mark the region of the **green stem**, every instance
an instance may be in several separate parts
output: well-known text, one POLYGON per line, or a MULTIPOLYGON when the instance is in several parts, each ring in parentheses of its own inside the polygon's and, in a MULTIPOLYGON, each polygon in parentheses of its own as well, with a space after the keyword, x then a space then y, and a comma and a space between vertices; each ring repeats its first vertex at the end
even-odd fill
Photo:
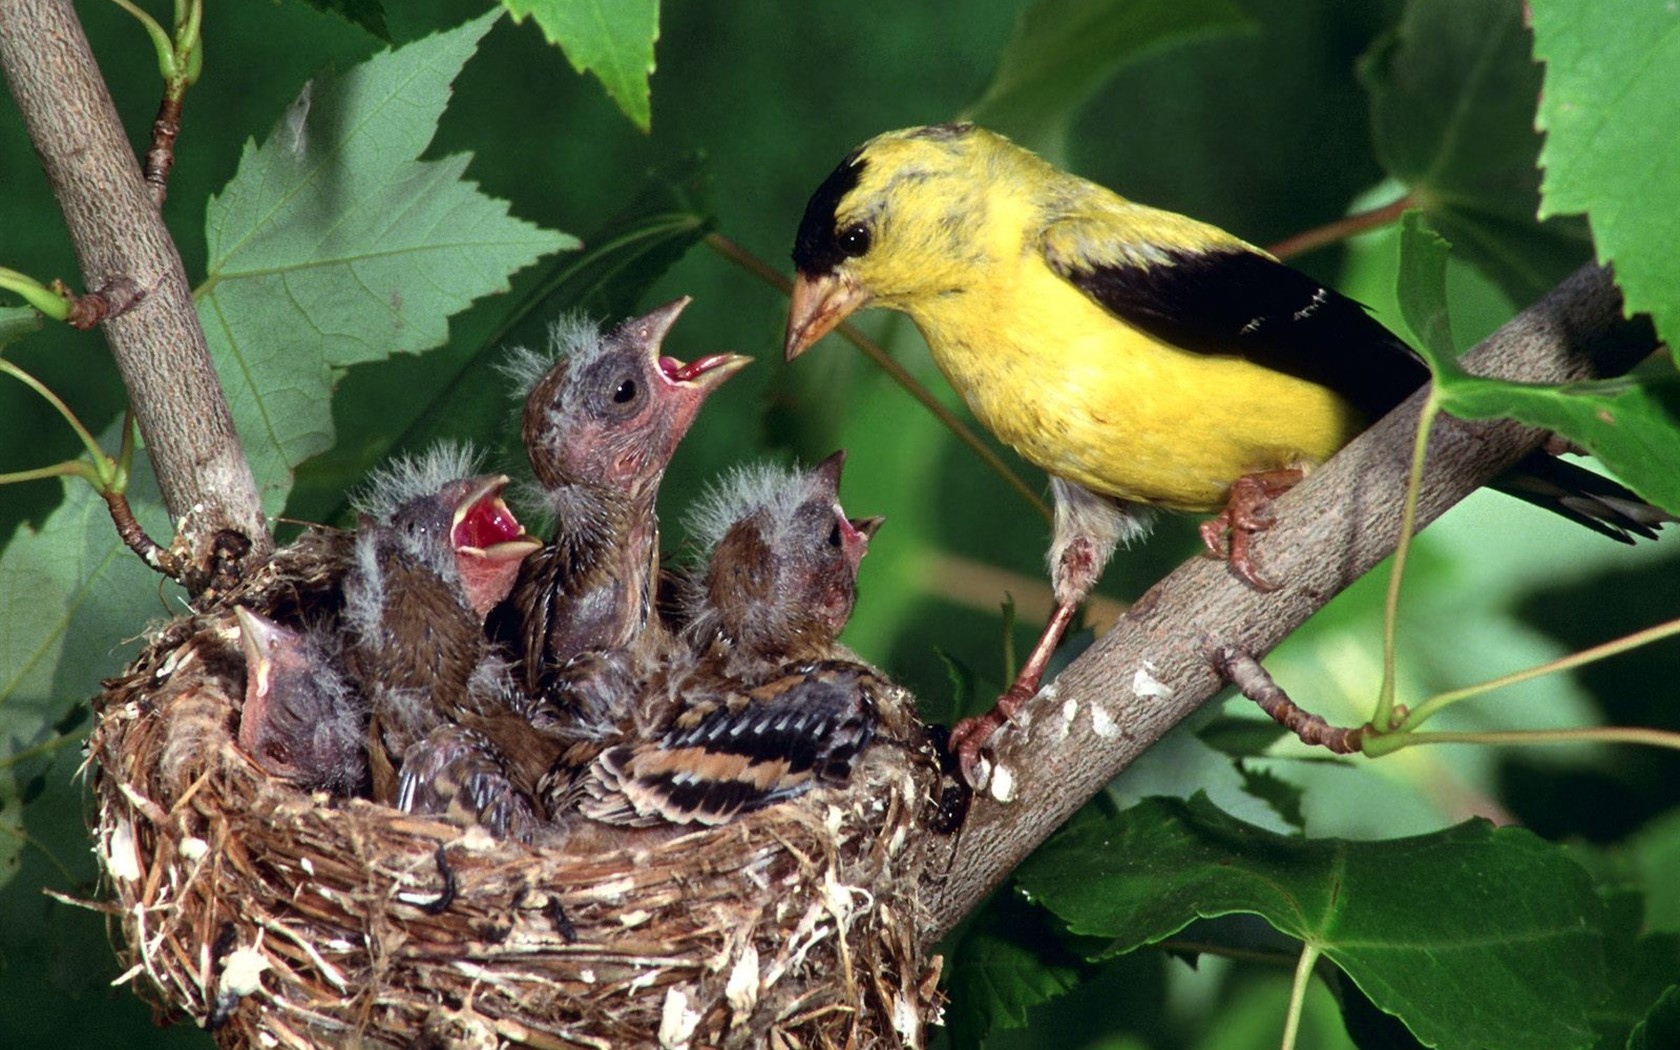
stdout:
POLYGON ((50 466, 0 474, 0 485, 12 484, 65 476, 77 476, 85 480, 97 490, 100 490, 102 481, 96 468, 85 460, 69 460, 50 466))
POLYGON ((1595 743, 1634 744, 1680 750, 1680 733, 1641 727, 1589 727, 1580 729, 1526 730, 1475 732, 1444 731, 1425 733, 1399 733, 1367 738, 1366 754, 1373 758, 1414 746, 1429 744, 1474 744, 1498 746, 1527 746, 1566 743, 1595 743))
POLYGON ((180 59, 180 86, 171 88, 184 95, 185 87, 195 84, 201 73, 203 53, 201 35, 203 0, 175 0, 176 52, 180 59))
MULTIPOLYGON (((843 322, 835 330, 857 348, 933 415, 1027 502, 1048 520, 1052 516, 1049 507, 979 436, 933 396, 930 391, 880 347, 849 324, 843 322)), ((731 240, 716 232, 706 234, 705 243, 717 253, 786 294, 791 293, 791 283, 787 278, 731 240)))
POLYGON ((26 275, 8 268, 0 267, 0 288, 18 294, 34 309, 47 316, 61 322, 67 319, 70 304, 60 295, 26 275))
POLYGON ((123 431, 118 454, 115 463, 115 472, 111 488, 118 493, 126 492, 128 481, 130 476, 138 432, 137 419, 131 405, 125 412, 123 431))
POLYGON ((1309 942, 1303 942, 1301 953, 1295 969, 1281 1045, 1282 1050, 1293 1050, 1298 1035, 1300 1018, 1308 985, 1321 950, 1318 946, 1309 942))
POLYGON ((160 73, 166 81, 172 79, 179 75, 175 46, 172 38, 156 20, 130 0, 111 0, 138 20, 151 40, 157 55, 160 73))
POLYGON ((1457 702, 1549 674, 1573 669, 1680 633, 1680 619, 1675 619, 1549 662, 1502 676, 1477 684, 1441 693, 1419 705, 1407 715, 1400 727, 1403 731, 1415 730, 1436 713, 1457 702))
POLYGON ((57 734, 41 742, 8 755, 0 757, 0 771, 4 771, 29 759, 54 753, 68 744, 79 744, 84 738, 84 734, 78 733, 57 734))
POLYGON ((1440 410, 1435 385, 1431 382, 1428 395, 1419 415, 1410 471, 1404 499, 1400 532, 1391 568, 1384 608, 1383 673, 1376 706, 1370 723, 1380 735, 1394 728, 1394 698, 1396 690, 1396 663, 1397 621, 1402 582, 1416 524, 1417 506, 1430 433, 1434 419, 1440 410))
POLYGON ((94 486, 102 491, 110 482, 109 471, 109 461, 96 441, 70 409, 60 398, 31 375, 9 361, 0 358, 0 373, 10 374, 31 388, 51 404, 68 423, 78 436, 93 458, 99 483, 94 486))

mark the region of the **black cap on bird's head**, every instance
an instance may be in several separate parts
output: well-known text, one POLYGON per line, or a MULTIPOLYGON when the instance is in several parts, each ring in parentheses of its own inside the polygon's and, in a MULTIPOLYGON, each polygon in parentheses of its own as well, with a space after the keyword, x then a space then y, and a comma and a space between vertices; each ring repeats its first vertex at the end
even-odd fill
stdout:
MULTIPOLYGON (((888 156, 888 169, 871 175, 871 167, 879 153, 916 149, 929 154, 928 144, 956 143, 977 131, 971 124, 938 124, 886 133, 875 137, 852 152, 824 180, 810 198, 796 234, 792 254, 796 272, 785 342, 786 359, 791 361, 854 312, 869 304, 876 294, 860 281, 847 262, 867 255, 879 241, 880 195, 886 180, 924 178, 926 173, 917 162, 900 171, 895 168, 896 155, 888 156), (877 200, 876 209, 861 208, 851 198, 868 176, 874 184, 867 199, 877 200)), ((956 147, 945 147, 946 154, 956 147)))
POLYGON ((537 481, 547 490, 579 484, 640 493, 651 492, 705 400, 723 381, 750 362, 752 358, 729 353, 707 355, 687 363, 661 353, 661 343, 690 299, 685 297, 623 323, 606 334, 582 319, 561 320, 550 332, 554 355, 545 360, 526 353, 509 366, 510 373, 529 382, 521 432, 537 481))

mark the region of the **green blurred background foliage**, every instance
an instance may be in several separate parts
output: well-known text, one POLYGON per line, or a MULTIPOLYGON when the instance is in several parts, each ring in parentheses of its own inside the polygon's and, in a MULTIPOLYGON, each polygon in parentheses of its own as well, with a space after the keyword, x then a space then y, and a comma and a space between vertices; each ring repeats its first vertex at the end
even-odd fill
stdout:
MULTIPOLYGON (((450 319, 446 347, 352 368, 336 377, 333 449, 299 468, 285 516, 304 521, 343 521, 345 491, 386 455, 440 436, 473 436, 514 465, 507 402, 489 365, 509 342, 537 342, 558 301, 611 319, 685 293, 696 297, 669 344, 683 358, 728 348, 760 359, 716 396, 673 464, 662 498, 668 549, 681 547, 681 510, 720 469, 752 457, 813 460, 840 446, 851 451, 844 495, 848 510, 890 519, 862 569, 862 601, 846 640, 917 690, 934 718, 990 696, 1004 676, 1004 635, 1029 645, 1038 614, 1002 615, 1005 587, 963 595, 976 563, 1016 574, 1007 588, 1028 610, 1041 575, 1046 523, 860 355, 837 345, 790 368, 779 361, 785 298, 698 243, 713 229, 781 269, 807 194, 841 156, 876 131, 973 114, 1130 197, 1206 218, 1263 245, 1409 191, 1458 249, 1447 273, 1457 339, 1469 345, 1593 253, 1580 220, 1538 223, 1533 112, 1541 75, 1515 1, 1206 0, 1197 4, 994 0, 948 8, 883 0, 799 6, 761 2, 661 8, 648 133, 639 130, 593 76, 579 75, 531 23, 498 22, 463 71, 426 158, 472 152, 466 176, 525 220, 582 237, 587 252, 559 255, 515 274, 509 295, 486 297, 450 319), (1466 100, 1471 120, 1432 125, 1445 99, 1466 100)), ((1515 818, 1572 852, 1635 917, 1605 935, 1606 954, 1641 935, 1642 969, 1611 974, 1624 996, 1593 1038, 1617 1046, 1679 966, 1680 903, 1662 858, 1680 858, 1680 761, 1669 753, 1579 746, 1522 752, 1421 748, 1376 763, 1329 761, 1282 743, 1234 760, 1216 742, 1251 711, 1230 701, 1167 740, 1124 776, 1094 812, 1116 821, 1126 801, 1206 790, 1224 810, 1280 832, 1367 839, 1431 832, 1473 815, 1515 818)), ((47 677, 0 666, 0 879, 0 1045, 204 1045, 190 1027, 157 1030, 117 976, 101 919, 42 896, 42 886, 87 896, 95 890, 75 743, 86 730, 85 695, 132 652, 139 628, 41 607, 0 621, 65 615, 66 655, 47 677)), ((1412 566, 1401 629, 1403 701, 1555 657, 1672 616, 1680 573, 1672 542, 1627 550, 1483 492, 1428 531, 1412 566)), ((1271 964, 1151 950, 1110 958, 1025 901, 1004 894, 953 943, 951 1039, 997 1046, 1236 1047, 1276 1045, 1289 971, 1271 964)), ((310 76, 352 67, 385 44, 323 2, 213 6, 205 18, 205 76, 190 93, 165 212, 194 281, 206 272, 205 203, 232 178, 247 139, 262 141, 310 76)), ((1672 699, 1678 649, 1672 642, 1448 713, 1443 728, 1556 727, 1608 722, 1680 729, 1672 699)), ((1280 680, 1335 723, 1363 721, 1377 685, 1382 582, 1376 573, 1330 605, 1268 662, 1280 680)), ((13 108, 0 105, 0 262, 45 278, 78 273, 64 228, 13 108)), ((96 433, 118 421, 124 397, 97 336, 50 326, 4 351, 61 393, 96 433)), ((133 141, 148 130, 159 92, 152 51, 127 15, 108 3, 79 10, 133 141)), ((1396 324, 1394 230, 1381 230, 1296 260, 1396 324)), ((1415 1045, 1334 970, 1310 995, 1302 1046, 1415 1045)), ((74 437, 37 397, 0 382, 0 470, 76 456, 74 437)), ((1126 602, 1194 550, 1193 522, 1174 520, 1111 566, 1101 593, 1126 602)), ((1289 962, 1292 943, 1250 915, 1202 920, 1175 937, 1289 962)), ((389 39, 400 44, 481 15, 483 3, 415 0, 382 11, 389 39)), ((904 319, 877 311, 860 322, 947 405, 958 405, 904 319)), ((60 485, 37 483, 3 490, 0 541, 23 542, 62 502, 60 485)), ((128 585, 117 607, 159 618, 174 607, 128 585)), ((1449 886, 1395 886, 1407 906, 1428 911, 1449 886)), ((1044 478, 1003 451, 1035 488, 1044 478)), ((636 112, 634 83, 615 85, 636 112)))

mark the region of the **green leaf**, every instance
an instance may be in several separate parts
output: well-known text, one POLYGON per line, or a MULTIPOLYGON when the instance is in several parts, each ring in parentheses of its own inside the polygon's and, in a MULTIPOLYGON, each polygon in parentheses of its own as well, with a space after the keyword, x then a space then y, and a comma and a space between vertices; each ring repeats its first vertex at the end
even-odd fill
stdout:
POLYGON ((979 1046, 987 1034, 1001 1028, 1019 1028, 1027 1025, 1028 1009, 1067 994, 1091 968, 1062 947, 1042 912, 1006 892, 988 901, 951 951, 946 988, 950 996, 945 1022, 955 1046, 979 1046))
POLYGON ((383 41, 390 42, 392 38, 386 22, 383 4, 378 0, 306 0, 312 7, 324 12, 334 14, 359 27, 383 41))
POLYGON ((1680 1044, 1680 985, 1670 986, 1646 1016, 1631 1032, 1627 1041, 1627 1050, 1668 1050, 1680 1044))
POLYGON ((548 253, 575 246, 576 240, 510 217, 505 204, 485 196, 461 177, 470 158, 462 154, 424 163, 415 159, 430 141, 454 78, 498 15, 492 12, 462 27, 377 56, 339 76, 326 76, 307 86, 263 146, 247 143, 237 174, 207 208, 209 276, 199 295, 199 313, 268 512, 278 512, 291 485, 291 468, 334 443, 329 399, 339 369, 399 352, 418 353, 448 340, 447 318, 481 296, 506 289, 508 275, 548 253))
POLYGON ((1269 718, 1254 718, 1226 715, 1220 715, 1196 731, 1197 738, 1214 749, 1234 758, 1240 758, 1260 756, 1290 732, 1269 718))
POLYGON ((1411 0, 1396 30, 1378 42, 1360 63, 1360 75, 1369 95, 1374 143, 1384 167, 1403 184, 1465 257, 1497 282, 1516 304, 1528 303, 1545 292, 1588 257, 1583 237, 1558 223, 1544 229, 1536 223, 1540 181, 1534 165, 1541 143, 1532 125, 1541 75, 1529 57, 1529 34, 1523 25, 1521 0, 1411 0))
POLYGON ((1641 497, 1673 513, 1680 513, 1680 476, 1673 470, 1680 457, 1680 374, 1647 374, 1549 387, 1518 384, 1465 375, 1446 376, 1439 379, 1442 407, 1453 415, 1469 419, 1510 418, 1563 435, 1593 455, 1641 497))
POLYGON ((1450 245, 1430 228, 1422 213, 1412 209, 1402 216, 1401 226, 1400 267, 1396 280, 1397 294, 1403 316, 1413 336, 1413 344, 1428 347, 1428 360, 1450 363, 1456 361, 1457 351, 1452 335, 1447 298, 1446 271, 1450 245))
MULTIPOLYGON (((1610 993, 1604 1001, 1594 1004, 1591 1015, 1601 1050, 1617 1050, 1630 1044, 1630 1035, 1647 1018, 1680 974, 1680 938, 1671 933, 1644 933, 1644 899, 1636 892, 1619 891, 1606 894, 1605 947, 1610 993)), ((1654 1044, 1669 1047, 1680 1045, 1680 1038, 1654 1044)))
POLYGON ((1670 371, 1561 385, 1522 384, 1471 376, 1458 367, 1447 314, 1445 274, 1447 247, 1417 212, 1408 212, 1402 219, 1401 268, 1397 284, 1402 312, 1434 374, 1442 409, 1465 419, 1511 418, 1561 434, 1595 456, 1642 497, 1672 512, 1680 512, 1680 478, 1672 469, 1680 457, 1680 376, 1670 371))
POLYGON ((1439 1047, 1575 1047, 1592 1043, 1586 1008, 1607 992, 1599 937, 1602 909, 1585 872, 1552 846, 1525 831, 1472 822, 1429 835, 1378 842, 1305 840, 1274 834, 1233 820, 1201 799, 1147 801, 1112 818, 1080 820, 1034 855, 1017 873, 1023 892, 1061 917, 1073 934, 1111 938, 1110 955, 1167 937, 1198 917, 1258 913, 1280 931, 1319 946, 1381 1009, 1399 1016, 1424 1044, 1439 1047))
POLYGON ((1037 0, 1023 10, 992 80, 969 117, 1060 163, 1065 157, 1064 144, 1069 125, 1081 106, 1121 67, 1185 42, 1217 35, 1254 31, 1255 23, 1231 0, 1037 0))
POLYGON ((10 344, 42 328, 42 315, 32 307, 26 306, 0 307, 0 352, 10 344))
POLYGON ((1662 337, 1671 344, 1680 336, 1680 258, 1673 249, 1680 233, 1680 113, 1673 101, 1680 96, 1680 10, 1661 3, 1608 4, 1590 0, 1533 0, 1535 57, 1545 63, 1545 82, 1537 123, 1546 136, 1540 162, 1544 169, 1542 215, 1586 214, 1601 263, 1613 264, 1630 312, 1650 312, 1662 337))
POLYGON ((495 367, 512 345, 542 346, 549 326, 562 312, 579 311, 603 320, 627 317, 646 290, 714 226, 705 197, 705 166, 693 157, 655 172, 630 202, 585 236, 586 251, 554 261, 520 302, 512 303, 498 327, 475 346, 450 347, 420 361, 395 360, 353 370, 339 389, 335 406, 340 419, 350 418, 343 441, 304 467, 288 515, 304 520, 335 521, 346 512, 345 495, 379 459, 404 452, 416 452, 443 438, 469 442, 479 449, 492 449, 517 430, 507 380, 495 367), (387 392, 394 387, 414 392, 398 404, 387 392))
POLYGON ((517 21, 531 16, 548 41, 561 47, 577 73, 593 72, 622 111, 643 131, 651 129, 650 76, 655 67, 654 45, 659 35, 659 0, 501 0, 517 21))
MULTIPOLYGON (((30 784, 44 774, 61 752, 72 752, 87 729, 82 708, 116 667, 118 647, 135 638, 147 622, 172 611, 160 602, 158 577, 119 541, 104 500, 80 479, 64 479, 64 499, 37 530, 24 523, 0 555, 0 736, 9 752, 0 761, 0 885, 14 876, 28 839, 23 827, 30 784)), ((129 492, 130 507, 153 535, 167 535, 168 520, 145 467, 137 467, 129 492)), ((55 778, 41 783, 55 793, 75 789, 55 778)), ((120 428, 113 427, 102 439, 108 448, 117 444, 120 428)), ((61 867, 81 857, 64 858, 61 867)))
POLYGON ((1297 829, 1305 829, 1305 819, 1302 807, 1303 789, 1268 769, 1256 768, 1239 761, 1237 768, 1242 777, 1243 789, 1246 793, 1270 806, 1285 822, 1297 829))

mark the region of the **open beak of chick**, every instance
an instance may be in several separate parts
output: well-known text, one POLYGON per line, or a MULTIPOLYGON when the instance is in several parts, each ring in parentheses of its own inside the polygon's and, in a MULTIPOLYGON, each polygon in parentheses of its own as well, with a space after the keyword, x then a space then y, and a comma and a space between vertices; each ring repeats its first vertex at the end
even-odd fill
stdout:
POLYGON ((292 776, 298 773, 287 742, 275 725, 276 717, 272 709, 285 701, 276 697, 280 691, 309 686, 313 680, 306 667, 301 642, 296 633, 242 606, 235 606, 247 671, 246 693, 238 733, 239 745, 270 773, 277 776, 292 776))
POLYGON ((693 300, 685 296, 657 308, 642 316, 626 321, 614 331, 612 338, 630 341, 656 362, 658 375, 664 380, 672 393, 681 393, 696 404, 729 377, 753 360, 749 356, 726 353, 707 355, 689 363, 660 353, 664 340, 687 305, 693 300))
POLYGON ((785 346, 786 361, 793 360, 853 313, 867 305, 871 298, 870 293, 850 275, 834 272, 816 276, 798 275, 793 286, 785 346))
POLYGON ((846 452, 842 449, 832 454, 815 468, 814 472, 822 484, 824 493, 832 498, 835 523, 833 535, 837 540, 854 574, 867 551, 870 540, 886 518, 878 516, 849 518, 839 503, 838 493, 846 452))
MULTIPOLYGON (((672 356, 659 355, 657 361, 659 375, 669 384, 699 397, 692 398, 696 404, 729 377, 752 361, 750 356, 722 353, 703 356, 688 364, 672 356)), ((655 309, 642 317, 626 323, 625 328, 634 330, 636 339, 651 354, 658 355, 664 338, 691 299, 684 297, 655 309)))
POLYGON ((500 496, 511 480, 505 475, 485 475, 461 480, 447 496, 453 499, 450 538, 469 603, 481 618, 511 591, 521 560, 542 547, 541 541, 527 533, 500 496))

